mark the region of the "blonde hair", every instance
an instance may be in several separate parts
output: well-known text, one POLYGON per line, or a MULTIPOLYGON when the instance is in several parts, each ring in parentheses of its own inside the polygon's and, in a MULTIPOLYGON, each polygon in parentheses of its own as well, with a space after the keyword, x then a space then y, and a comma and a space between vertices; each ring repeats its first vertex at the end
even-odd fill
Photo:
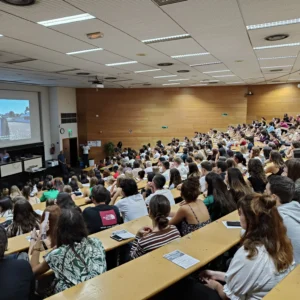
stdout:
POLYGON ((14 186, 11 186, 10 193, 10 197, 13 198, 17 196, 22 196, 22 194, 18 187, 16 185, 12 185, 14 186))
POLYGON ((133 175, 132 171, 127 170, 125 173, 125 178, 129 179, 133 179, 134 178, 133 175))
POLYGON ((70 185, 65 185, 63 189, 63 193, 64 192, 71 194, 72 193, 72 189, 70 185))
POLYGON ((240 152, 243 154, 247 154, 248 153, 248 149, 246 145, 242 145, 241 147, 240 145, 240 152))

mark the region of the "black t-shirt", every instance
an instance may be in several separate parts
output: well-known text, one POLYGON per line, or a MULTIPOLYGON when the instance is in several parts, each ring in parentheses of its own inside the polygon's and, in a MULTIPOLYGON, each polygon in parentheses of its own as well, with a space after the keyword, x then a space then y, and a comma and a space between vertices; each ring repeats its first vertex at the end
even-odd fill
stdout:
POLYGON ((225 156, 226 158, 226 152, 225 148, 221 147, 220 149, 219 147, 219 151, 218 149, 220 156, 225 156))
POLYGON ((5 259, 0 261, 0 300, 24 300, 33 299, 35 285, 33 273, 30 265, 27 261, 20 259, 21 260, 13 259, 5 259))
POLYGON ((101 205, 103 204, 92 207, 87 207, 83 212, 83 217, 87 226, 88 230, 90 234, 96 233, 103 230, 110 228, 116 225, 121 224, 122 221, 119 210, 116 206, 108 205, 101 205))
POLYGON ((264 193, 266 185, 266 183, 262 180, 258 178, 250 177, 248 179, 252 186, 254 191, 258 193, 264 193))

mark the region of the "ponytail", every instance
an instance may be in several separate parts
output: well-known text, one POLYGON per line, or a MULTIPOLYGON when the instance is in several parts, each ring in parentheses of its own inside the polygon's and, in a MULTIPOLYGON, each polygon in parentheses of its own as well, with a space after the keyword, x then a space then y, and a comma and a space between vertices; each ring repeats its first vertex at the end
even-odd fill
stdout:
POLYGON ((149 204, 149 213, 151 218, 154 219, 159 229, 162 230, 168 226, 169 222, 168 217, 170 213, 171 209, 170 203, 168 199, 165 196, 161 195, 155 195, 151 200, 149 204))

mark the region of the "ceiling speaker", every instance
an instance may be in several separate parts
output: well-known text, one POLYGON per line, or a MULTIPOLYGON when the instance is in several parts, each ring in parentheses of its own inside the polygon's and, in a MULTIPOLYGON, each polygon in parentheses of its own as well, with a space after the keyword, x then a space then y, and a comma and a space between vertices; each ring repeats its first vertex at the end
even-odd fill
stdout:
POLYGON ((30 5, 34 4, 36 1, 37 0, 2 0, 6 3, 13 5, 23 6, 30 5))

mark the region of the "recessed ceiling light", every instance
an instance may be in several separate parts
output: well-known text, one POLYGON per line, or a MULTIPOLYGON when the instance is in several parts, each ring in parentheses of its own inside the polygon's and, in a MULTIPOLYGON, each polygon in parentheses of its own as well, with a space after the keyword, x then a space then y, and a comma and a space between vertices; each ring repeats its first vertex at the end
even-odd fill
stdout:
POLYGON ((2 33, 1 35, 0 33, 0 37, 3 37, 2 33))
POLYGON ((246 26, 247 30, 252 30, 266 28, 270 27, 281 26, 295 24, 300 23, 300 18, 295 18, 297 19, 292 19, 288 20, 278 21, 266 23, 258 24, 254 25, 250 25, 246 26))
POLYGON ((101 51, 104 49, 102 48, 93 48, 95 49, 90 49, 77 51, 65 53, 68 55, 72 55, 84 53, 99 51, 101 51))
POLYGON ((141 73, 150 72, 161 71, 161 69, 150 69, 148 70, 134 71, 134 73, 141 73))
POLYGON ((49 20, 37 22, 37 24, 39 24, 47 27, 52 26, 64 24, 87 20, 91 19, 95 19, 96 17, 91 15, 87 13, 83 14, 82 14, 65 17, 56 19, 49 20))
POLYGON ((291 67, 294 65, 286 65, 284 66, 277 66, 265 67, 261 67, 261 69, 267 69, 280 68, 291 67))
POLYGON ((273 41, 277 41, 285 39, 289 37, 289 35, 287 34, 274 34, 276 35, 272 35, 265 37, 265 40, 273 42, 273 41))
POLYGON ((35 0, 4 0, 4 2, 5 2, 12 5, 22 6, 26 6, 31 5, 35 3, 35 0))
POLYGON ((171 77, 175 77, 178 75, 166 75, 162 76, 157 76, 152 78, 166 78, 171 77))
POLYGON ((255 47, 252 49, 257 50, 267 49, 274 48, 288 47, 299 46, 300 46, 300 44, 298 41, 297 43, 293 43, 283 44, 275 45, 265 46, 255 47))
POLYGON ((163 86, 172 85, 180 85, 180 83, 165 83, 167 84, 162 84, 163 86))
POLYGON ((270 72, 279 72, 283 71, 283 69, 271 69, 270 72))
POLYGON ((134 64, 139 62, 136 61, 127 61, 129 62, 124 62, 116 63, 104 64, 107 66, 116 66, 121 65, 134 64))
POLYGON ((207 82, 212 83, 219 82, 219 80, 212 80, 206 79, 208 80, 202 80, 198 82, 207 82))
POLYGON ((177 79, 167 80, 171 82, 172 81, 182 81, 191 80, 189 78, 187 79, 177 79))
POLYGON ((182 35, 178 35, 163 37, 150 39, 144 40, 142 40, 140 41, 146 44, 155 43, 166 41, 176 40, 185 38, 189 38, 190 36, 190 34, 180 34, 182 35))
POLYGON ((243 82, 228 82, 225 84, 241 84, 245 82, 243 82))
POLYGON ((135 55, 143 57, 144 56, 146 56, 146 54, 144 53, 138 53, 135 55))
POLYGON ((230 72, 230 70, 218 70, 216 71, 209 71, 203 72, 201 73, 208 74, 213 73, 226 72, 230 72))
POLYGON ((297 58, 297 56, 280 56, 278 57, 261 58, 258 58, 258 60, 271 60, 278 59, 293 58, 297 58))
POLYGON ((209 84, 192 84, 194 85, 189 85, 192 86, 207 86, 209 84))
POLYGON ((156 65, 160 66, 171 66, 174 64, 172 63, 160 63, 156 65))
POLYGON ((207 52, 203 52, 205 53, 197 53, 187 54, 179 55, 171 56, 171 58, 183 58, 188 57, 199 56, 208 55, 211 53, 207 52))
POLYGON ((221 64, 223 62, 207 62, 209 63, 205 63, 193 64, 189 66, 191 67, 202 66, 213 65, 217 64, 221 64))
POLYGON ((90 75, 90 73, 84 72, 80 72, 76 73, 76 75, 90 75))
POLYGON ((191 71, 189 70, 179 70, 176 72, 181 73, 187 73, 191 71))
POLYGON ((104 33, 100 32, 95 32, 93 33, 88 33, 87 36, 89 39, 97 39, 102 38, 104 37, 104 33))
POLYGON ((232 77, 237 75, 220 75, 216 76, 211 76, 216 78, 227 77, 232 77))

